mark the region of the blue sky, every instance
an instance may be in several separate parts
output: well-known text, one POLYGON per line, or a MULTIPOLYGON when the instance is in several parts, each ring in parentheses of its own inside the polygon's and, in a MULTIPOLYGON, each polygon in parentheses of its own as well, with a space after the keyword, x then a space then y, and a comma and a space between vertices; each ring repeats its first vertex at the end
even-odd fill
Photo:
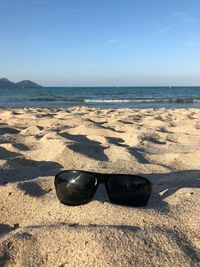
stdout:
POLYGON ((172 85, 200 85, 200 0, 194 0, 70 0, 0 0, 0 77, 6 77, 14 81, 25 79, 31 79, 45 86, 94 86, 104 86, 172 85))

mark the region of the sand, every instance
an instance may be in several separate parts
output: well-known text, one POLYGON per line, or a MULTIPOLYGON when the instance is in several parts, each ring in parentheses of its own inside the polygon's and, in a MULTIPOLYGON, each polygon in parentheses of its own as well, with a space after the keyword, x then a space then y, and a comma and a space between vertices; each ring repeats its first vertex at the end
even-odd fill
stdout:
POLYGON ((64 109, 0 109, 0 266, 71 266, 75 267, 106 266, 200 266, 200 109, 157 109, 106 109, 108 110, 82 107, 64 109), (85 205, 74 207, 69 207, 60 203, 55 195, 54 182, 54 175, 62 169, 77 169, 104 172, 139 174, 148 178, 153 183, 153 192, 148 204, 145 208, 133 208, 114 205, 109 202, 104 187, 100 186, 92 202, 85 205))

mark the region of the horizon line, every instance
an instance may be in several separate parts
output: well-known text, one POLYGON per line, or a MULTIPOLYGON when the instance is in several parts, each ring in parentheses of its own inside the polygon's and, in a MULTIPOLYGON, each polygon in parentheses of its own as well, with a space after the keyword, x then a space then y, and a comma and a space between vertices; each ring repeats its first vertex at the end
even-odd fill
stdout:
POLYGON ((87 88, 95 88, 93 87, 98 88, 125 88, 130 87, 128 88, 137 87, 166 87, 170 88, 177 87, 200 87, 200 85, 137 85, 139 86, 135 85, 127 85, 129 86, 122 85, 118 86, 114 85, 107 85, 109 86, 105 85, 101 86, 102 85, 95 86, 97 85, 93 85, 85 86, 87 85, 80 86, 82 85, 77 86, 73 85, 74 86, 70 86, 66 85, 62 86, 58 85, 60 86, 54 85, 56 86, 49 85, 51 86, 41 86, 44 88, 50 87, 53 88, 53 87, 60 88, 80 88, 78 87, 87 88))

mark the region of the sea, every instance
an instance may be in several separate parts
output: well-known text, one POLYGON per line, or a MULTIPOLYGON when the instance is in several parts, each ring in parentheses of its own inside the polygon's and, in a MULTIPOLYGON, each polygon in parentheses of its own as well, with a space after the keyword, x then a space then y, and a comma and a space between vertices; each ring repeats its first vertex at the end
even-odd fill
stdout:
POLYGON ((184 86, 186 87, 53 87, 31 88, 6 88, 8 89, 0 88, 0 108, 17 108, 21 107, 52 108, 60 108, 80 106, 103 108, 156 108, 200 108, 200 87, 190 87, 184 86))

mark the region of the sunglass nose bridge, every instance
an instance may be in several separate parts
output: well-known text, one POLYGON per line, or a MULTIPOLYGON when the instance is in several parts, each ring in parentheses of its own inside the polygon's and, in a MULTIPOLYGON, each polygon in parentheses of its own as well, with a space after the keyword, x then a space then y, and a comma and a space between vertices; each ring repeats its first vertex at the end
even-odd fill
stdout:
POLYGON ((103 184, 107 183, 108 179, 108 176, 105 174, 103 174, 99 173, 95 175, 98 181, 98 183, 103 183, 103 184))
POLYGON ((93 195, 93 200, 95 200, 103 202, 110 202, 109 199, 106 188, 106 185, 103 183, 101 183, 99 184, 94 196, 93 195))

